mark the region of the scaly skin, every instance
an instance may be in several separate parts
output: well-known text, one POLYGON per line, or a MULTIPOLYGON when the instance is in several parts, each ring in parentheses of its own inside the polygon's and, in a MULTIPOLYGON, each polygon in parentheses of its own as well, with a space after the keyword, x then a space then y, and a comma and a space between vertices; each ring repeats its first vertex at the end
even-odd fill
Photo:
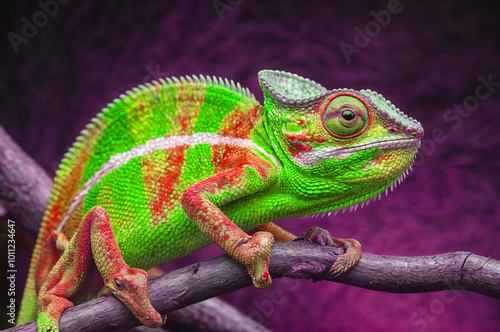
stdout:
MULTIPOLYGON (((270 286, 269 257, 274 240, 289 241, 296 237, 270 222, 287 217, 322 214, 364 204, 404 178, 419 146, 423 131, 419 123, 403 114, 381 96, 369 90, 358 91, 342 89, 328 91, 316 83, 292 74, 275 71, 261 71, 258 78, 264 92, 265 106, 261 106, 248 91, 231 82, 201 77, 163 80, 142 86, 116 100, 90 123, 62 161, 35 248, 19 317, 19 324, 35 318, 38 304, 38 329, 56 331, 62 313, 66 308, 99 295, 104 285, 116 296, 147 326, 157 326, 164 322, 149 302, 146 270, 194 251, 213 241, 237 261, 246 266, 255 286, 261 288, 270 286), (245 232, 258 229, 252 237, 245 232)), ((357 262, 361 254, 361 246, 357 240, 333 238, 323 231, 314 228, 304 236, 308 239, 345 247, 346 251, 333 265, 331 273, 344 273, 357 262)))
POLYGON ((76 297, 88 297, 91 289, 82 287, 86 281, 91 283, 98 290, 104 286, 127 306, 143 324, 149 327, 157 327, 162 325, 164 321, 152 306, 149 300, 149 294, 147 286, 148 276, 146 272, 140 269, 132 269, 124 262, 112 231, 108 215, 101 207, 94 207, 88 212, 76 233, 68 243, 63 233, 53 232, 48 242, 60 241, 66 244, 62 256, 53 267, 48 275, 41 280, 36 281, 37 285, 41 284, 38 294, 39 314, 37 324, 37 331, 57 331, 60 316, 65 309, 72 307, 73 303, 68 300, 76 297))

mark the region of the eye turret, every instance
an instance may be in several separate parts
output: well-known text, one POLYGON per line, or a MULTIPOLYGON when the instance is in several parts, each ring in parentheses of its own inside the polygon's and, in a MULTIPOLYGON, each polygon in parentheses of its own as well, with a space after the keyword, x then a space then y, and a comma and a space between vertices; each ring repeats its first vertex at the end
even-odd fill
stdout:
POLYGON ((360 99, 352 94, 344 93, 340 93, 332 97, 326 106, 323 112, 323 124, 326 130, 333 136, 339 138, 351 138, 360 135, 368 126, 371 120, 371 117, 368 106, 360 99))

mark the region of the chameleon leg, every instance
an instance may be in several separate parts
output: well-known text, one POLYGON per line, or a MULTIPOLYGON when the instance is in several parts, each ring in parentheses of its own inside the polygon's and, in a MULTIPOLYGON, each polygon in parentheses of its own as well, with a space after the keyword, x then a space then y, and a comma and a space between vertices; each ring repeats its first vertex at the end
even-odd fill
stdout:
POLYGON ((67 246, 69 242, 65 235, 61 232, 54 231, 48 238, 40 254, 40 258, 36 269, 35 280, 35 289, 37 294, 39 294, 40 288, 45 280, 50 271, 60 258, 67 246))
POLYGON ((73 306, 69 299, 76 294, 89 296, 95 294, 104 286, 108 287, 112 294, 122 301, 143 324, 149 327, 157 327, 163 324, 163 320, 150 303, 147 285, 148 277, 145 271, 131 268, 124 262, 112 231, 108 215, 101 207, 94 207, 87 214, 75 234, 67 244, 56 234, 51 235, 50 240, 53 246, 59 238, 59 248, 65 248, 63 254, 49 273, 40 289, 38 297, 39 314, 37 324, 37 331, 58 331, 58 325, 60 317, 65 309, 73 306), (84 284, 86 288, 91 287, 93 289, 83 289, 84 284), (92 282, 83 282, 90 279, 92 282))
POLYGON ((318 227, 313 227, 304 234, 301 238, 322 244, 323 245, 335 245, 346 248, 346 252, 337 258, 330 270, 330 273, 337 276, 345 272, 355 265, 361 256, 361 244, 357 240, 353 239, 336 238, 331 236, 328 231, 318 227))
POLYGON ((269 259, 274 239, 270 232, 256 232, 252 237, 239 228, 230 220, 224 214, 218 207, 264 189, 275 180, 274 170, 252 164, 237 167, 217 174, 194 184, 185 190, 182 199, 182 205, 186 213, 207 236, 233 258, 240 263, 246 266, 256 288, 267 288, 271 283, 271 277, 269 273, 269 259))
POLYGON ((271 233, 275 239, 276 241, 287 242, 295 240, 298 237, 293 234, 287 231, 281 227, 272 222, 270 222, 263 225, 259 226, 254 229, 257 231, 266 231, 271 233))
MULTIPOLYGON (((340 275, 348 270, 357 263, 361 255, 361 245, 356 239, 350 239, 336 238, 331 236, 328 231, 318 227, 313 227, 300 238, 306 239, 325 245, 334 245, 346 248, 346 252, 337 259, 331 268, 330 272, 335 275, 340 275)), ((256 227, 255 230, 262 231, 267 231, 271 233, 277 241, 292 241, 298 238, 295 235, 278 226, 272 222, 256 227)))

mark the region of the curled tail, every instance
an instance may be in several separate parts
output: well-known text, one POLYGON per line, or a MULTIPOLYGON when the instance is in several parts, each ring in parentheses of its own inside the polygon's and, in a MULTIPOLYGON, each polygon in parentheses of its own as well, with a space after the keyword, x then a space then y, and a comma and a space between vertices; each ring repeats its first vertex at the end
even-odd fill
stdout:
MULTIPOLYGON (((46 242, 50 235, 57 227, 67 212, 70 204, 79 189, 84 170, 84 166, 90 157, 95 147, 96 139, 106 126, 106 122, 101 120, 99 115, 84 129, 73 146, 65 155, 57 171, 48 205, 41 226, 30 263, 30 266, 16 325, 20 325, 36 319, 38 310, 35 283, 38 262, 43 258, 41 254, 46 242)), ((71 235, 71 227, 78 228, 78 225, 71 225, 64 230, 71 235)))

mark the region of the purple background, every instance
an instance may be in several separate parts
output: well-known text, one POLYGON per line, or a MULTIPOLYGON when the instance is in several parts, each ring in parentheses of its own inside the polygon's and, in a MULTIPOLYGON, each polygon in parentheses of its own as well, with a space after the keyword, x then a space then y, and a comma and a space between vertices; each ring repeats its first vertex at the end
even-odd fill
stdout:
MULTIPOLYGON (((181 5, 171 1, 120 2, 88 1, 81 3, 74 1, 60 6, 57 13, 15 52, 6 37, 9 32, 21 34, 23 16, 30 20, 42 7, 11 2, 1 4, 0 15, 2 46, 0 69, 0 122, 21 146, 52 176, 63 154, 83 127, 99 110, 125 90, 155 78, 193 74, 215 75, 232 79, 249 88, 262 101, 256 73, 262 69, 284 69, 312 79, 329 88, 370 88, 382 94, 409 115, 421 121, 425 129, 424 152, 410 177, 389 196, 356 212, 329 218, 286 220, 279 223, 299 235, 316 224, 328 229, 336 236, 357 238, 368 252, 391 255, 428 255, 460 250, 500 259, 499 127, 500 91, 499 86, 471 113, 457 122, 444 119, 447 110, 470 99, 479 83, 478 75, 500 82, 500 3, 493 1, 401 2, 402 11, 392 17, 348 63, 339 46, 343 42, 354 45, 355 28, 375 27, 370 11, 387 10, 388 1, 370 1, 346 3, 339 1, 237 1, 221 0, 235 4, 219 16, 212 1, 183 1, 181 5)), ((472 293, 388 294, 327 282, 314 283, 304 280, 277 280, 267 291, 248 288, 222 297, 271 329, 278 331, 334 330, 415 331, 500 331, 500 301, 472 293)), ((194 255, 167 265, 168 270, 222 253, 219 248, 210 246, 194 255)))

